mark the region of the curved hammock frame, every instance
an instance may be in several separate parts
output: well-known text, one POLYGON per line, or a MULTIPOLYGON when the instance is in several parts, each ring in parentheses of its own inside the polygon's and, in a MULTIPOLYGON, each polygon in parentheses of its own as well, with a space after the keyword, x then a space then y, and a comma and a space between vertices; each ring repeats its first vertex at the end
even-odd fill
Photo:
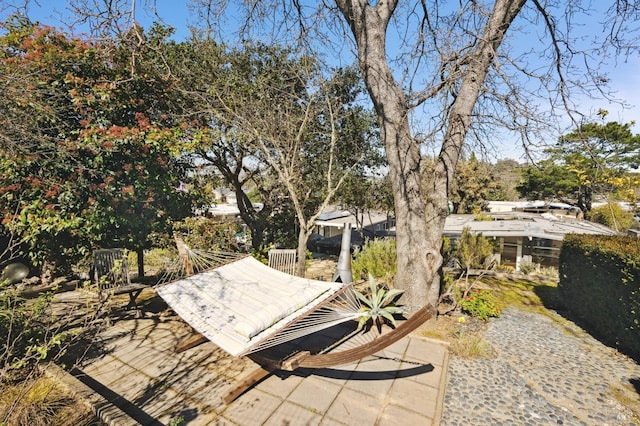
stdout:
POLYGON ((357 341, 356 335, 376 335, 358 346, 336 351, 340 341, 315 353, 301 351, 284 359, 272 359, 266 349, 345 322, 358 319, 364 315, 351 283, 346 284, 311 280, 290 275, 270 268, 250 256, 230 253, 208 253, 190 249, 176 236, 180 256, 156 287, 157 292, 179 316, 205 337, 233 356, 250 356, 269 372, 277 369, 292 370, 299 367, 322 368, 352 363, 381 350, 406 336, 435 314, 433 306, 425 306, 400 323, 397 327, 381 334, 356 330, 343 341, 357 341))
POLYGON ((430 306, 425 306, 417 311, 393 330, 375 339, 352 348, 341 351, 313 354, 306 352, 302 352, 291 359, 283 360, 274 360, 265 356, 255 355, 251 357, 256 360, 260 360, 277 369, 288 370, 292 370, 298 368, 324 368, 341 365, 349 364, 376 353, 385 348, 398 341, 412 332, 435 314, 435 309, 430 306))

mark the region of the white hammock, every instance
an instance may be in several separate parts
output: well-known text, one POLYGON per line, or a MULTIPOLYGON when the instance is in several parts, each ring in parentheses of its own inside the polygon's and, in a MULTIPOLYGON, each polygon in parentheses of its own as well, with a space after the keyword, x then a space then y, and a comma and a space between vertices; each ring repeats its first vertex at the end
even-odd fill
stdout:
POLYGON ((210 270, 156 286, 157 292, 178 315, 205 337, 233 356, 241 356, 315 332, 358 317, 360 305, 354 294, 350 284, 312 280, 293 276, 268 267, 252 257, 244 257, 210 270))

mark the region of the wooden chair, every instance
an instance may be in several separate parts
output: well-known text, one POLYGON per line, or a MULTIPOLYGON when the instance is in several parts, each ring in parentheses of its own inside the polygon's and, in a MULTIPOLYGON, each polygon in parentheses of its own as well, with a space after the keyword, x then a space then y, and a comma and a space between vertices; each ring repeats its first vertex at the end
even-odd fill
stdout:
POLYGON ((273 249, 268 251, 268 266, 279 271, 292 275, 296 275, 296 257, 297 253, 296 249, 273 249))
POLYGON ((127 258, 123 249, 118 248, 112 249, 98 249, 93 252, 93 257, 92 278, 95 285, 97 285, 100 299, 105 300, 111 295, 118 295, 127 293, 129 296, 129 302, 125 309, 136 309, 140 315, 136 299, 146 286, 138 283, 131 283, 130 278, 127 258))

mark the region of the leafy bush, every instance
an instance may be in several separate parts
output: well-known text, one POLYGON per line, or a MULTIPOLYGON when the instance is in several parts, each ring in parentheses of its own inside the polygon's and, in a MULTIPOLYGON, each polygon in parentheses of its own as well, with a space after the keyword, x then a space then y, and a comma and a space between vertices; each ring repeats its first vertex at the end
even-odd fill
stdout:
POLYGON ((82 336, 95 334, 95 328, 100 326, 96 319, 104 312, 102 304, 95 305, 91 300, 85 305, 74 303, 66 305, 61 310, 59 306, 53 306, 55 301, 52 292, 43 293, 34 298, 22 297, 17 287, 9 284, 8 280, 0 280, 0 425, 83 424, 93 416, 89 410, 67 409, 74 399, 55 383, 43 376, 40 364, 58 361, 82 336), (63 312, 58 316, 55 312, 63 312))
POLYGON ((361 251, 356 252, 355 256, 352 262, 352 271, 354 281, 366 279, 368 273, 377 279, 381 279, 387 282, 392 282, 397 271, 396 242, 392 239, 377 239, 375 240, 368 240, 361 251))
MULTIPOLYGON (((156 274, 164 270, 169 266, 176 255, 174 250, 167 248, 155 248, 147 251, 144 258, 145 268, 148 272, 156 274)), ((135 252, 130 252, 136 257, 133 259, 129 256, 129 265, 135 265, 137 262, 137 256, 135 252)))
POLYGON ((269 256, 269 250, 270 250, 276 247, 272 245, 266 245, 268 246, 261 245, 259 248, 251 250, 251 254, 253 257, 261 262, 266 265, 268 264, 269 256))
POLYGON ((554 280, 558 280, 559 276, 558 269, 554 267, 542 267, 541 269, 540 267, 538 272, 541 276, 550 278, 554 280))
POLYGON ((565 305, 579 321, 580 325, 606 343, 630 355, 636 359, 640 359, 640 342, 638 335, 640 328, 640 246, 640 239, 633 237, 589 235, 580 235, 572 234, 565 237, 560 254, 560 279, 558 287, 565 305))
POLYGON ((236 223, 228 222, 222 222, 212 219, 199 217, 197 218, 187 218, 180 222, 174 224, 174 232, 178 232, 182 234, 186 244, 193 248, 208 251, 216 251, 234 252, 239 251, 239 247, 236 241, 235 236, 238 231, 236 223))
POLYGON ((519 272, 523 274, 527 275, 534 272, 538 272, 540 268, 540 265, 531 261, 522 261, 520 264, 519 272))
POLYGON ((515 272, 515 268, 513 266, 504 264, 499 264, 501 265, 496 265, 496 271, 500 272, 511 273, 515 272))
POLYGON ((463 297, 459 304, 462 310, 472 316, 482 320, 486 320, 490 317, 500 317, 501 311, 498 301, 492 293, 486 290, 476 290, 463 297))
POLYGON ((30 301, 26 300, 19 295, 16 287, 10 285, 5 281, 0 284, 0 351, 1 355, 0 364, 1 380, 8 380, 21 370, 29 365, 46 358, 50 350, 60 345, 64 337, 63 335, 50 335, 47 331, 47 322, 48 318, 47 309, 52 298, 48 293, 30 301))
POLYGON ((64 315, 56 316, 52 307, 53 295, 51 291, 28 298, 22 296, 18 287, 10 284, 7 280, 0 280, 0 385, 30 376, 40 362, 55 360, 65 352, 67 348, 86 332, 90 332, 90 324, 95 324, 95 319, 104 312, 101 304, 96 305, 89 300, 86 305, 76 304, 64 307, 64 315))

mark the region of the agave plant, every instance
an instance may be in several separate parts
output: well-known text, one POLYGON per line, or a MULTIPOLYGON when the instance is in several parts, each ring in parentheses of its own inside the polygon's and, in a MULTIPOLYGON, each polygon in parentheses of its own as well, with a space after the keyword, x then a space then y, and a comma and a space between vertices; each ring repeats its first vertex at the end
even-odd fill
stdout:
POLYGON ((363 305, 360 309, 360 315, 358 325, 358 329, 362 329, 366 325, 371 322, 375 323, 380 333, 382 324, 386 321, 395 327, 395 320, 394 315, 404 313, 404 309, 395 305, 395 299, 404 291, 397 289, 386 289, 382 287, 378 287, 373 276, 369 274, 370 295, 366 295, 356 290, 355 294, 363 305))

